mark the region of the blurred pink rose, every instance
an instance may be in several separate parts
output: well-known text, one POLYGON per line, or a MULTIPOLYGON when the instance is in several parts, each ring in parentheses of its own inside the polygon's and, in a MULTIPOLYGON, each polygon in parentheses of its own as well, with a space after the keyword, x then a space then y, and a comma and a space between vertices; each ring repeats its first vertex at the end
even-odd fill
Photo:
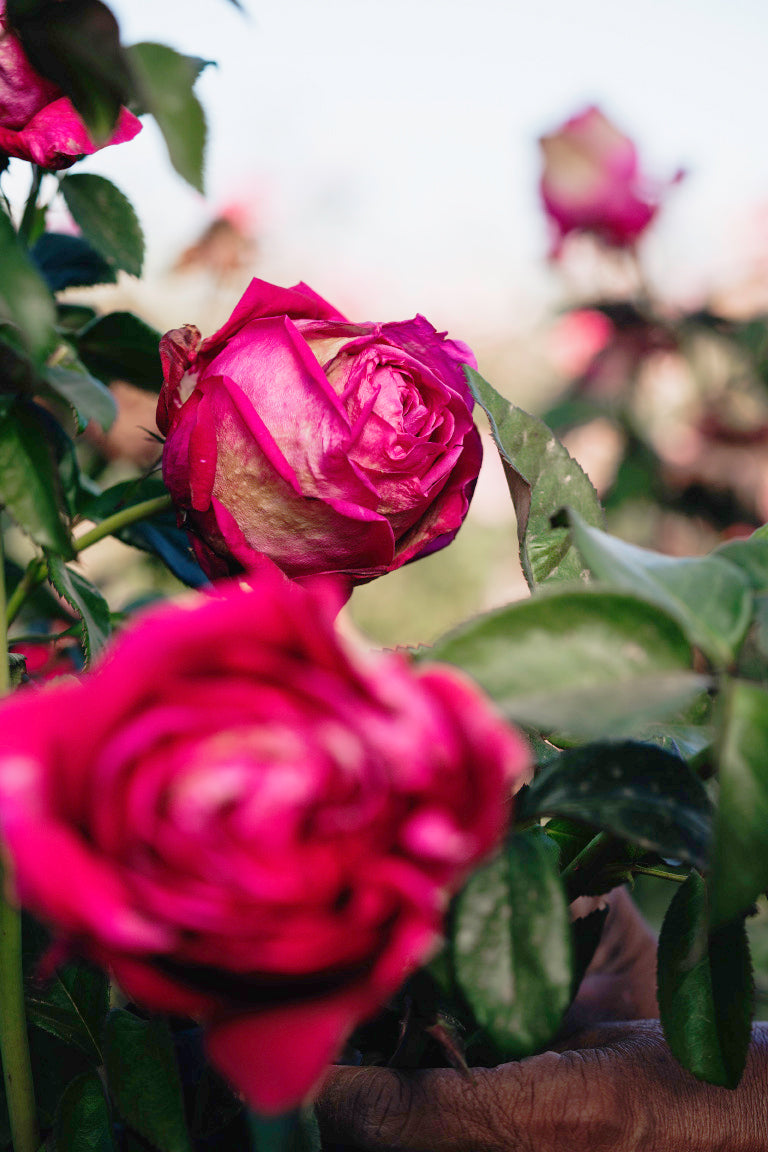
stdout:
MULTIPOLYGON (((570 119, 556 131, 540 139, 544 166, 539 188, 545 210, 554 227, 553 255, 559 254, 563 239, 572 232, 588 232, 598 236, 609 245, 626 248, 635 243, 656 216, 665 185, 649 180, 639 169, 635 144, 614 126, 597 107, 592 106, 570 119)), ((680 171, 674 180, 683 177, 680 171)))
POLYGON ((216 334, 200 343, 200 333, 192 325, 168 333, 160 344, 165 378, 157 409, 157 424, 166 436, 162 474, 178 508, 184 512, 200 562, 212 577, 255 567, 265 554, 293 579, 328 572, 346 573, 350 583, 365 581, 445 546, 453 539, 467 512, 482 458, 481 440, 472 420, 473 401, 461 367, 476 364, 469 348, 440 334, 421 316, 403 323, 350 323, 303 283, 288 290, 254 279, 228 322, 216 334))
POLYGON ((570 379, 582 376, 599 352, 609 344, 614 334, 614 326, 608 317, 597 309, 573 309, 558 317, 549 333, 549 356, 557 370, 570 379))
MULTIPOLYGON (((5 0, 0 0, 0 152, 33 162, 46 169, 59 170, 71 166, 79 156, 91 154, 101 148, 92 141, 83 122, 59 87, 36 72, 27 59, 19 39, 9 30, 5 13, 5 0)), ((124 107, 108 144, 118 144, 132 139, 141 129, 140 121, 124 107)))
POLYGON ((128 994, 150 1009, 195 1016, 205 1024, 211 1061, 263 1112, 279 1111, 305 1098, 356 1023, 376 1010, 430 952, 439 931, 448 893, 496 843, 506 822, 510 789, 528 764, 523 739, 499 720, 478 690, 449 667, 411 668, 402 654, 355 655, 342 647, 333 630, 331 610, 319 593, 301 589, 269 565, 247 587, 231 584, 154 611, 121 636, 96 671, 41 693, 19 693, 2 706, 3 751, 0 760, 0 835, 7 849, 10 879, 21 902, 55 926, 59 939, 109 967, 128 994))

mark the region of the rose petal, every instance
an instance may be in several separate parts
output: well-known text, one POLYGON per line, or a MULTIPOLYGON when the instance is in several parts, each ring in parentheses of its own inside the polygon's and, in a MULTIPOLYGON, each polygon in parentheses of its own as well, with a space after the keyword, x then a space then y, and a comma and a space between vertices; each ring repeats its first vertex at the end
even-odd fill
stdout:
MULTIPOLYGON (((0 126, 0 149, 10 155, 31 161, 50 171, 69 167, 79 155, 89 155, 104 147, 93 142, 83 122, 67 98, 60 98, 45 106, 21 129, 16 131, 0 126)), ((113 135, 107 142, 108 145, 122 143, 135 137, 141 129, 141 122, 124 107, 120 113, 113 135)))
POLYGON ((359 1016, 361 1004, 360 991, 354 988, 323 1000, 306 1002, 216 1021, 207 1031, 207 1049, 212 1063, 246 1098, 257 1111, 266 1114, 277 1114, 294 1106, 307 1097, 316 1086, 328 1065, 338 1053, 359 1016))

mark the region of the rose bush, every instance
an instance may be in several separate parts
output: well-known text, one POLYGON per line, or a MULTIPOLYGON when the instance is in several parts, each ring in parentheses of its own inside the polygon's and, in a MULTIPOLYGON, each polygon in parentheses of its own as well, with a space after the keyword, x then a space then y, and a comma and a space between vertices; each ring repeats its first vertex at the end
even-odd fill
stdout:
MULTIPOLYGON (((59 170, 71 166, 79 156, 92 154, 102 146, 93 142, 82 120, 58 86, 36 72, 26 57, 21 43, 8 26, 4 0, 0 0, 0 152, 33 162, 48 170, 59 170)), ((131 140, 141 129, 141 122, 124 107, 108 144, 116 144, 131 140)))
POLYGON ((305 1097, 354 1024, 377 1008, 429 952, 439 930, 447 892, 495 844, 505 824, 510 787, 528 764, 522 739, 498 719, 478 691, 451 668, 411 668, 400 654, 352 655, 336 640, 329 604, 268 566, 247 586, 216 587, 216 594, 155 610, 123 635, 94 673, 39 693, 20 693, 2 707, 3 750, 0 760, 0 835, 7 849, 10 879, 19 899, 56 928, 60 939, 110 968, 129 995, 152 1010, 196 1016, 206 1023, 211 1061, 262 1111, 279 1110, 305 1097))
POLYGON ((443 547, 452 540, 465 517, 481 461, 481 441, 472 419, 473 402, 461 365, 476 363, 468 348, 437 333, 422 316, 403 323, 351 323, 304 284, 286 290, 254 279, 227 324, 205 341, 192 325, 167 333, 160 345, 165 377, 156 419, 166 437, 162 474, 178 508, 184 511, 198 558, 211 577, 256 567, 265 554, 293 579, 325 572, 346 573, 351 583, 368 580, 443 547))
POLYGON ((652 222, 658 210, 664 185, 650 180, 640 171, 635 144, 614 126, 597 107, 592 106, 567 121, 557 131, 540 139, 543 161, 540 190, 544 208, 555 229, 554 254, 558 254, 564 238, 570 233, 580 231, 593 233, 609 244, 618 247, 631 247, 652 222))

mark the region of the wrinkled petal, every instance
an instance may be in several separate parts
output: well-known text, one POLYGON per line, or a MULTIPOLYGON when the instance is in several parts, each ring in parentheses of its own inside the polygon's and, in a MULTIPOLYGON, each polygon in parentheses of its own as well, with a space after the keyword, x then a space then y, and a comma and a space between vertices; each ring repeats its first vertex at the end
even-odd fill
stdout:
MULTIPOLYGON (((22 129, 14 130, 0 125, 0 150, 10 155, 33 162, 49 170, 57 170, 69 167, 80 155, 90 155, 104 146, 93 143, 83 122, 68 99, 62 97, 42 108, 22 129)), ((125 142, 136 136, 141 129, 141 122, 124 107, 120 113, 115 130, 108 141, 108 145, 125 142)))

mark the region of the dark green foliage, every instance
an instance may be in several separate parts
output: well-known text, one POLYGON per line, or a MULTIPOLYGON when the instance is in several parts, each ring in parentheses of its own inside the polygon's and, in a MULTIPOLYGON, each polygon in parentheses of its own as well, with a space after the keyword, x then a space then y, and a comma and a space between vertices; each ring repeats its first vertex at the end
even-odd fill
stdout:
POLYGON ((635 742, 593 744, 564 751, 537 776, 527 791, 519 815, 522 820, 537 815, 556 815, 586 822, 663 856, 680 858, 702 868, 707 860, 711 826, 711 805, 704 787, 682 759, 651 745, 635 742))
POLYGON ((78 332, 76 342, 79 354, 85 365, 101 379, 125 381, 152 392, 159 392, 163 380, 159 354, 160 333, 131 313, 115 312, 94 319, 78 332))
POLYGON ((46 232, 36 242, 30 253, 31 257, 51 291, 57 292, 69 287, 82 287, 115 283, 117 279, 116 271, 87 241, 75 236, 46 232))
POLYGON ((663 924, 658 950, 658 994, 661 1020, 667 1042, 678 1060, 697 1077, 711 1083, 734 1089, 740 1080, 746 1059, 751 1029, 752 977, 747 937, 743 921, 737 921, 710 934, 706 887, 700 876, 693 872, 672 900, 663 924))
POLYGON ((64 177, 60 184, 60 189, 71 215, 82 231, 84 238, 101 257, 114 269, 121 269, 135 276, 141 276, 144 254, 144 240, 142 231, 131 203, 113 183, 99 175, 78 173, 64 177))
POLYGON ((183 1098, 171 1031, 161 1019, 142 1019, 127 1010, 117 1009, 108 1018, 105 1036, 105 1063, 108 1087, 116 1109, 126 1124, 144 1138, 159 1152, 190 1152, 190 1143, 184 1111, 183 1098))

